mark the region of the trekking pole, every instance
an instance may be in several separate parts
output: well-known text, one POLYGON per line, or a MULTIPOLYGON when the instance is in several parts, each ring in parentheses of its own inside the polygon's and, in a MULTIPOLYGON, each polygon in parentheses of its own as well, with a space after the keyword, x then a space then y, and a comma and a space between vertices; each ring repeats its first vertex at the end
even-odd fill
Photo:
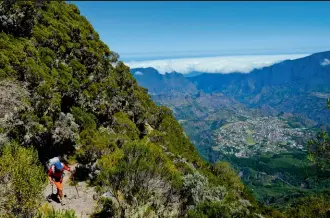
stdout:
POLYGON ((78 197, 79 198, 80 198, 76 184, 74 180, 74 174, 72 172, 71 176, 72 174, 72 179, 77 193, 78 197))
POLYGON ((53 194, 53 184, 51 184, 52 188, 52 190, 51 194, 48 195, 47 200, 48 202, 52 202, 51 201, 53 194))

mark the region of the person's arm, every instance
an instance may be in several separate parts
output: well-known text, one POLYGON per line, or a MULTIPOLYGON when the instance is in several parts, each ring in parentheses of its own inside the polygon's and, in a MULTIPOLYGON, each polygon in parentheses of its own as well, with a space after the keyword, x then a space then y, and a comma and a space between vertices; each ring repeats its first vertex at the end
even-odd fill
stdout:
POLYGON ((70 167, 69 167, 64 164, 63 163, 64 170, 66 170, 71 172, 70 167))

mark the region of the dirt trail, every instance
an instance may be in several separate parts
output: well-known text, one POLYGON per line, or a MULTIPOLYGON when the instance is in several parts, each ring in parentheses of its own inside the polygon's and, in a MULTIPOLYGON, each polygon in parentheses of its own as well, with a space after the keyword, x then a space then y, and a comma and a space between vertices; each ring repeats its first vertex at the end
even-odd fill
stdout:
MULTIPOLYGON (((54 185, 53 189, 53 193, 52 197, 48 202, 50 206, 57 210, 67 209, 71 209, 75 211, 77 218, 86 218, 90 216, 94 210, 96 203, 93 198, 95 191, 93 187, 88 187, 86 182, 79 182, 76 186, 78 190, 79 198, 75 186, 70 186, 70 180, 71 172, 65 171, 65 175, 63 179, 63 192, 65 196, 64 201, 65 205, 63 206, 58 202, 57 202, 55 197, 56 191, 56 186, 54 185)), ((47 198, 52 192, 52 187, 49 183, 44 191, 44 201, 47 202, 47 198)), ((71 169, 74 169, 75 166, 70 166, 71 169)))

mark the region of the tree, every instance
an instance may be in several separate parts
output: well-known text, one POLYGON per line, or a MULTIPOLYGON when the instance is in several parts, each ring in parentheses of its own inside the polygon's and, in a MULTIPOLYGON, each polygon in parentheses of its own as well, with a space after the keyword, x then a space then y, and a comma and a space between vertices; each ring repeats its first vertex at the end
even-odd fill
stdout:
MULTIPOLYGON (((307 147, 309 155, 308 157, 312 162, 316 164, 317 167, 321 170, 330 170, 330 137, 328 132, 324 131, 319 133, 315 139, 309 141, 307 147)), ((330 109, 330 99, 328 99, 327 102, 327 108, 330 109)))
POLYGON ((309 141, 307 146, 309 154, 308 158, 314 163, 315 163, 318 168, 322 170, 330 170, 330 137, 328 133, 326 132, 320 132, 315 139, 309 141))

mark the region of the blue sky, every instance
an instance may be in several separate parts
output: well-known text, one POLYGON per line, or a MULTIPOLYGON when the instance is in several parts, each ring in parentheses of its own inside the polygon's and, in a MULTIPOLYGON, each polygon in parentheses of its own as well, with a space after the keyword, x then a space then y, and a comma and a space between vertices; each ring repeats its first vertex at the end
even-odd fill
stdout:
POLYGON ((119 53, 122 60, 128 61, 167 58, 230 55, 254 55, 311 53, 321 51, 330 50, 330 2, 192 2, 81 2, 73 2, 78 6, 82 15, 86 16, 100 35, 101 39, 113 50, 119 53))

